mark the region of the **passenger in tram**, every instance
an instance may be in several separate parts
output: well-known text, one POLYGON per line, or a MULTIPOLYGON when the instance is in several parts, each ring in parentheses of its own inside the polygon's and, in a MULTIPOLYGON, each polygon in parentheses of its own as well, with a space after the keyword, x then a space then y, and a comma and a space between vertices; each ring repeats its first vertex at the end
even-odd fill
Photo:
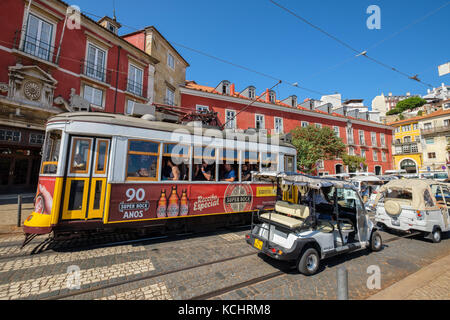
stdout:
POLYGON ((168 158, 165 163, 165 165, 163 169, 163 180, 180 180, 180 171, 177 165, 174 165, 170 158, 168 158))
POLYGON ((200 164, 196 164, 195 166, 194 177, 194 181, 211 181, 213 176, 212 173, 211 166, 209 166, 204 160, 200 166, 200 164))
POLYGON ((243 165, 242 163, 242 181, 251 181, 251 172, 250 168, 248 164, 244 163, 243 165))
POLYGON ((81 154, 77 153, 74 157, 74 167, 78 169, 86 169, 86 162, 81 154))
POLYGON ((236 173, 231 164, 226 163, 228 164, 224 164, 225 173, 224 174, 222 181, 233 182, 236 180, 236 173))

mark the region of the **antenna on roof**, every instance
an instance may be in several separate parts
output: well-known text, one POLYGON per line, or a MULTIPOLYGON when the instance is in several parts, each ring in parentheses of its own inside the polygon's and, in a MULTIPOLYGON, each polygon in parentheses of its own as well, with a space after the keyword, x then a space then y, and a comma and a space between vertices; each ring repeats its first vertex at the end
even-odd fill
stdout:
POLYGON ((116 20, 115 6, 115 0, 113 0, 113 20, 116 21, 117 19, 116 20))

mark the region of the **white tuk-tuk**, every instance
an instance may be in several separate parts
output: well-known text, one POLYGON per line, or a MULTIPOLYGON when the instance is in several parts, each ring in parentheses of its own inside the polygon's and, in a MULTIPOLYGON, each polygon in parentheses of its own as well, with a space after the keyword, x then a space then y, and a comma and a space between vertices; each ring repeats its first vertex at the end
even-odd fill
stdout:
POLYGON ((251 232, 245 236, 247 243, 269 256, 278 260, 295 261, 298 272, 308 275, 312 275, 318 271, 320 260, 333 256, 348 253, 363 248, 367 248, 373 251, 379 251, 382 247, 382 240, 373 223, 369 220, 362 201, 358 193, 352 184, 342 180, 314 177, 299 174, 291 175, 265 172, 256 174, 255 178, 272 182, 277 185, 277 193, 280 198, 275 204, 275 208, 258 211, 258 222, 252 225, 251 232))
POLYGON ((423 233, 426 238, 430 239, 434 242, 441 242, 441 233, 450 230, 449 223, 450 199, 450 184, 424 179, 402 179, 391 181, 380 188, 375 201, 376 212, 375 217, 375 222, 381 227, 388 229, 394 229, 404 231, 419 231, 423 233))

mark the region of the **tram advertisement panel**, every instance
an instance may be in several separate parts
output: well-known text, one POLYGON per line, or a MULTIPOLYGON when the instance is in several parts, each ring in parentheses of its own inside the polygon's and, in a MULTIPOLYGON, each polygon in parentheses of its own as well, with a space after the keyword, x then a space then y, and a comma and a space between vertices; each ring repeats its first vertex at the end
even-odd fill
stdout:
POLYGON ((44 214, 50 215, 52 210, 53 197, 56 177, 40 177, 39 179, 38 188, 35 199, 35 207, 34 212, 44 214))
POLYGON ((275 189, 270 185, 244 184, 213 184, 209 185, 201 184, 196 185, 186 184, 137 184, 113 185, 111 187, 109 222, 124 221, 131 221, 152 219, 227 213, 249 212, 265 205, 273 205, 275 201, 275 189))

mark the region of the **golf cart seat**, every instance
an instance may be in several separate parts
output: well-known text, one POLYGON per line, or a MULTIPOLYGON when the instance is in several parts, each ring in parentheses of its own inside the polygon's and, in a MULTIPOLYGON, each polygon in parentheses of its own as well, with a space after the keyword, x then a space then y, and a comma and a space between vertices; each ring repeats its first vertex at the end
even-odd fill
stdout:
POLYGON ((294 229, 298 228, 303 224, 302 220, 297 219, 273 212, 271 213, 265 213, 260 216, 260 219, 265 220, 269 222, 273 222, 282 226, 286 227, 290 229, 294 229))
MULTIPOLYGON (((339 222, 341 230, 345 231, 349 231, 353 230, 353 228, 352 224, 345 222, 341 221, 339 222)), ((335 221, 331 221, 331 222, 334 226, 335 229, 338 229, 337 222, 335 221)))
POLYGON ((306 219, 310 214, 309 207, 307 206, 302 205, 298 204, 292 204, 288 202, 284 201, 277 201, 275 207, 275 211, 291 216, 293 216, 302 219, 306 219))
POLYGON ((284 201, 277 201, 275 205, 275 212, 269 213, 265 213, 260 216, 261 219, 278 224, 282 226, 288 227, 290 229, 296 229, 302 226, 305 220, 310 214, 309 207, 297 204, 292 204, 288 202, 284 201))

